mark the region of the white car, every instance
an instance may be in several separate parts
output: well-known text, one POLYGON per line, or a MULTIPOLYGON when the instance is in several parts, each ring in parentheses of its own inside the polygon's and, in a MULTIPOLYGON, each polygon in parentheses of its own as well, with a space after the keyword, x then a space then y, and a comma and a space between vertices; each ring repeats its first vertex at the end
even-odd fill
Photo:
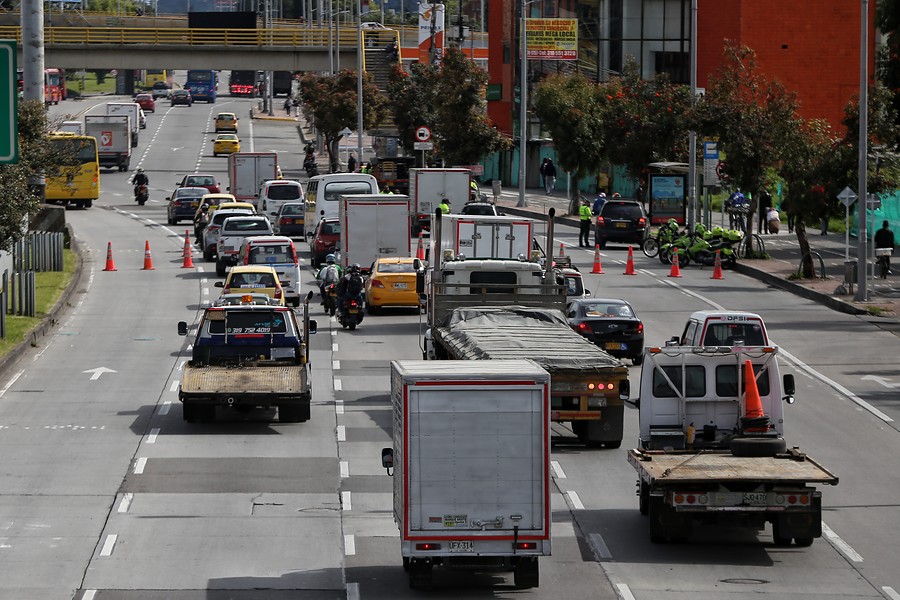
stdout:
POLYGON ((387 29, 389 28, 379 22, 371 21, 369 22, 365 22, 361 23, 361 29, 376 29, 381 30, 387 29))

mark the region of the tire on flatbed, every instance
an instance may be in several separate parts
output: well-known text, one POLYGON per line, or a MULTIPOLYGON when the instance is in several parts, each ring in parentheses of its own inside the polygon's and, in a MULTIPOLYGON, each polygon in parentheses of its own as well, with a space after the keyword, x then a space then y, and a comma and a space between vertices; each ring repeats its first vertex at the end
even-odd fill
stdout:
POLYGON ((310 417, 310 405, 308 401, 304 403, 291 403, 278 405, 278 414, 279 422, 288 423, 307 422, 310 417))
POLYGON ((730 443, 731 455, 738 457, 770 457, 786 451, 786 443, 783 438, 747 437, 742 438, 733 438, 730 443))

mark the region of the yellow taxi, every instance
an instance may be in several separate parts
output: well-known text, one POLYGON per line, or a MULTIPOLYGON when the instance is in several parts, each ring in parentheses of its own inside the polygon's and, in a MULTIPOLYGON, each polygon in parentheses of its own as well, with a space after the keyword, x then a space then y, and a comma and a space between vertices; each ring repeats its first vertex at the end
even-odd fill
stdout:
POLYGON ((238 117, 233 113, 218 113, 215 120, 215 132, 226 131, 237 133, 238 129, 238 117))
POLYGON ((239 265, 231 268, 224 282, 218 281, 214 286, 223 288, 222 295, 229 294, 265 294, 274 300, 279 305, 285 305, 283 288, 274 267, 259 265, 239 265))
POLYGON ((218 156, 221 154, 231 154, 240 152, 240 141, 237 135, 233 133, 218 134, 217 137, 213 139, 213 155, 218 156))
POLYGON ((408 257, 385 257, 377 259, 373 264, 370 273, 365 285, 365 299, 367 308, 370 313, 375 312, 384 306, 414 307, 418 308, 420 304, 419 297, 416 291, 416 272, 422 264, 419 259, 408 257))

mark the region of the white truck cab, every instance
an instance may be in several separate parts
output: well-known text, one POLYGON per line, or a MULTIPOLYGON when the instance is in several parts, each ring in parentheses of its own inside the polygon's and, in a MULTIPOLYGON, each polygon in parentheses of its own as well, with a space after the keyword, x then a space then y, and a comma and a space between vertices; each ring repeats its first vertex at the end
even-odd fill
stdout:
POLYGON ((670 346, 766 346, 771 345, 762 317, 755 313, 736 311, 707 311, 696 311, 689 317, 681 336, 672 338, 666 343, 670 346))

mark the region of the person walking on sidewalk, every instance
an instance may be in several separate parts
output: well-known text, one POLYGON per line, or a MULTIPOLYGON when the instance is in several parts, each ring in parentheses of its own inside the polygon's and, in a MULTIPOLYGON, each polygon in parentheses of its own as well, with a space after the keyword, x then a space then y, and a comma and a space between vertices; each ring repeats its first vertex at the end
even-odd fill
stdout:
POLYGON ((770 230, 768 223, 769 221, 768 217, 769 209, 772 208, 772 198, 770 194, 767 190, 763 189, 760 194, 759 203, 759 218, 758 233, 760 234, 764 233, 769 234, 770 230))
MULTIPOLYGON (((879 249, 890 249, 892 253, 895 243, 894 233, 889 229, 889 220, 884 220, 882 228, 877 231, 874 236, 874 239, 876 251, 879 249)), ((883 257, 886 263, 887 270, 886 273, 891 275, 890 266, 890 253, 886 253, 883 257)))
POLYGON ((546 195, 552 195, 555 188, 557 173, 556 167, 552 160, 548 158, 544 170, 544 179, 546 195))
POLYGON ((592 220, 592 213, 589 201, 584 199, 579 210, 580 224, 579 247, 590 247, 590 235, 592 220))
POLYGON ((355 172, 357 168, 357 159, 352 151, 349 155, 347 163, 348 172, 355 172))

